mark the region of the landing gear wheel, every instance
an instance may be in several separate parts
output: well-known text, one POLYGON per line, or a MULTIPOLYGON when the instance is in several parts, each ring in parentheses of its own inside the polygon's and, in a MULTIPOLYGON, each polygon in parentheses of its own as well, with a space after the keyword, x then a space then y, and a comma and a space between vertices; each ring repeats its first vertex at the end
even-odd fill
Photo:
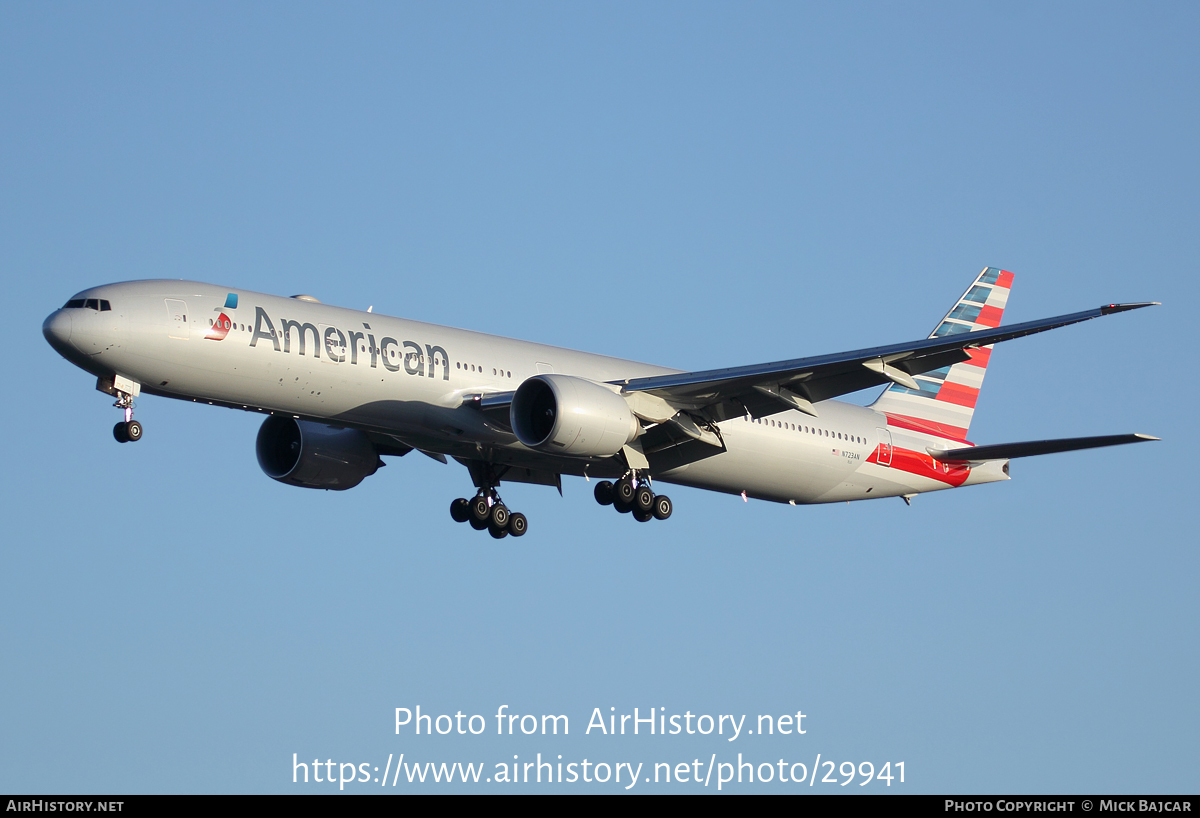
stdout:
POLYGON ((612 505, 620 514, 629 514, 633 509, 632 504, 625 503, 616 498, 615 497, 612 505))
POLYGON ((650 512, 653 507, 655 495, 648 487, 642 486, 637 489, 634 494, 634 503, 635 509, 645 512, 650 512))
POLYGON ((496 489, 498 478, 492 471, 479 474, 475 470, 471 473, 478 489, 477 493, 471 500, 461 499, 455 500, 451 505, 451 513, 455 520, 467 521, 475 531, 487 529, 493 538, 502 539, 510 535, 521 536, 528 530, 528 522, 524 515, 512 513, 503 502, 496 489))
POLYGON ((508 524, 508 530, 511 535, 515 537, 519 537, 524 535, 528 528, 528 523, 525 515, 519 513, 515 513, 510 516, 508 524))
POLYGON ((652 512, 643 510, 635 507, 632 512, 634 519, 640 522, 647 522, 654 518, 652 512))
POLYGON ((633 503, 636 490, 636 484, 631 476, 625 476, 615 483, 613 492, 614 502, 619 501, 624 504, 629 505, 633 503))
POLYGON ((133 420, 133 412, 134 406, 133 395, 123 392, 115 392, 117 399, 113 406, 122 410, 124 414, 124 421, 115 425, 113 429, 114 438, 120 443, 135 442, 141 439, 143 432, 141 424, 133 420))
POLYGON ((654 500, 652 511, 654 517, 659 520, 665 520, 669 518, 673 510, 673 506, 671 501, 666 495, 657 495, 654 500))
POLYGON ((611 505, 614 500, 614 486, 612 482, 608 481, 599 481, 594 490, 594 495, 597 502, 601 505, 611 505))
POLYGON ((477 495, 470 503, 469 511, 472 522, 480 522, 486 525, 490 518, 491 512, 491 508, 486 497, 482 495, 477 495))

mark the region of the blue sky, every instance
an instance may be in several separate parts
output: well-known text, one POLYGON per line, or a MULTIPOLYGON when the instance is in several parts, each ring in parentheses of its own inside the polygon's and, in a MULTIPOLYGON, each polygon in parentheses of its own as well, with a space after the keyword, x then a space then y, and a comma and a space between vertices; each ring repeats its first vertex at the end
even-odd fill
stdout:
MULTIPOLYGON (((573 761, 811 760, 906 762, 905 792, 1194 792, 1200 780, 1196 575, 1194 317, 1198 239, 1198 22, 1193 4, 802 5, 798 4, 6 4, 0 7, 0 261, 17 355, 6 356, 3 591, 0 609, 0 792, 322 792, 330 785, 292 785, 292 755, 382 766, 385 760, 495 762, 561 754, 573 761), (672 487, 673 519, 641 526, 596 506, 585 482, 506 488, 506 501, 531 518, 529 536, 496 543, 449 521, 449 500, 471 492, 466 470, 410 454, 346 493, 309 492, 269 481, 254 463, 257 416, 146 397, 137 406, 147 434, 135 447, 113 442, 111 402, 41 339, 40 321, 78 289, 110 281, 177 276, 280 294, 310 292, 326 302, 697 370, 921 338, 985 265, 1015 272, 1009 323, 1133 299, 1164 305, 1005 344, 994 354, 970 435, 978 443, 1138 431, 1163 436, 1164 443, 1014 461, 1012 482, 899 500, 795 509, 672 487), (594 708, 755 715, 804 711, 805 736, 600 738, 582 733, 594 708), (393 709, 420 705, 425 713, 567 713, 570 737, 394 735, 393 709)), ((732 791, 800 790, 799 785, 747 784, 732 791)))

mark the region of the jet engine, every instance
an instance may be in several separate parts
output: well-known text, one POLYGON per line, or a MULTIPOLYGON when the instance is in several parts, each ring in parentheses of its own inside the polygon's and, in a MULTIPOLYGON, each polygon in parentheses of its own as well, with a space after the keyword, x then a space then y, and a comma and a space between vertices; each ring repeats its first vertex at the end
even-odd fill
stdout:
POLYGON ((364 478, 373 474, 382 463, 376 450, 365 433, 357 430, 332 427, 325 424, 272 415, 264 421, 257 436, 256 453, 260 467, 271 478, 293 486, 334 490, 345 490, 358 485, 364 478))
POLYGON ((510 419, 513 430, 522 444, 539 451, 570 456, 612 456, 638 435, 639 425, 623 396, 600 384, 581 378, 565 375, 545 374, 528 378, 516 390, 510 407, 510 419))

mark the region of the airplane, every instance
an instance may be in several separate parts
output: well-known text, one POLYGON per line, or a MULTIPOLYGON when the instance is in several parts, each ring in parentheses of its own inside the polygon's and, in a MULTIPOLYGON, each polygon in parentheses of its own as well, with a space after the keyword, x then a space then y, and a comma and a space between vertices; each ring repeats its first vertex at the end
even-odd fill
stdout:
POLYGON ((65 359, 97 377, 97 389, 114 397, 125 418, 113 428, 117 442, 139 442, 144 429, 133 417, 134 401, 141 393, 267 414, 255 439, 258 463, 267 476, 291 486, 331 490, 349 490, 384 465, 382 456, 402 456, 416 450, 446 464, 448 456, 466 466, 477 492, 451 502, 451 517, 499 539, 527 533, 528 519, 507 509, 498 492, 502 480, 554 486, 562 493, 562 475, 597 478, 594 499, 642 522, 670 518, 674 504, 654 488, 659 481, 794 505, 900 497, 907 503, 918 494, 1009 479, 1009 459, 1159 439, 1142 433, 975 446, 966 437, 994 344, 1112 314, 1152 306, 1158 302, 1112 303, 1091 310, 1000 327, 1014 275, 987 266, 928 337, 910 342, 769 363, 691 372, 322 304, 310 295, 283 297, 183 280, 149 280, 111 284, 82 290, 44 320, 43 335, 65 359), (868 407, 833 399, 879 385, 886 388, 868 407))

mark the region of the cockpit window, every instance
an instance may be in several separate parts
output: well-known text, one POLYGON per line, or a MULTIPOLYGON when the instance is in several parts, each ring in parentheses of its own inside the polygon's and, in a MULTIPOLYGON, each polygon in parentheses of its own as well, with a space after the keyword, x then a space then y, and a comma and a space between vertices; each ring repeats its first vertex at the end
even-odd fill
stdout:
POLYGON ((72 308, 70 309, 85 308, 100 311, 111 311, 111 305, 108 300, 96 299, 71 299, 64 305, 63 309, 72 308))

